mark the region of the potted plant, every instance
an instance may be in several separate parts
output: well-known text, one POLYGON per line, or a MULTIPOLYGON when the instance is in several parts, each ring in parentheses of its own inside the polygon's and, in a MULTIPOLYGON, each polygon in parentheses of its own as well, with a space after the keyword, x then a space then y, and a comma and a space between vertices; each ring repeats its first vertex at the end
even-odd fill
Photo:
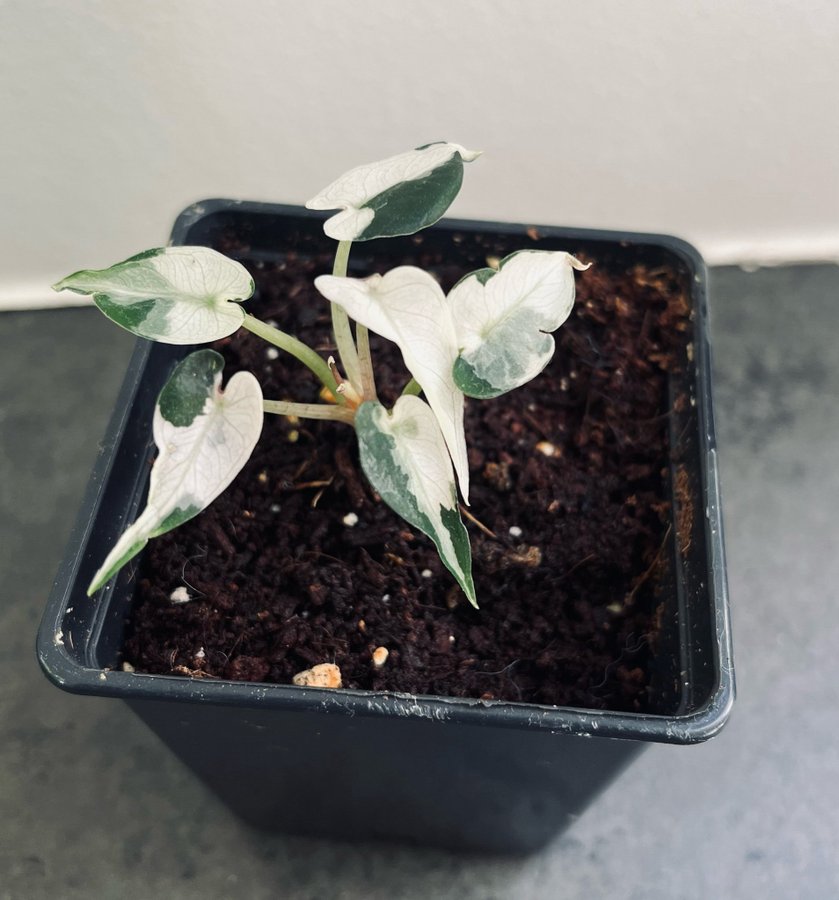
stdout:
POLYGON ((176 223, 171 248, 146 252, 106 270, 83 270, 57 286, 91 294, 103 313, 146 339, 137 348, 39 634, 39 658, 49 677, 66 690, 121 697, 246 820, 263 827, 348 837, 386 836, 464 848, 523 851, 545 844, 649 741, 691 744, 721 729, 734 697, 709 379, 704 266, 693 248, 671 237, 441 221, 474 154, 455 144, 434 144, 346 173, 308 205, 342 211, 332 216, 285 207, 212 200, 189 208, 176 223))

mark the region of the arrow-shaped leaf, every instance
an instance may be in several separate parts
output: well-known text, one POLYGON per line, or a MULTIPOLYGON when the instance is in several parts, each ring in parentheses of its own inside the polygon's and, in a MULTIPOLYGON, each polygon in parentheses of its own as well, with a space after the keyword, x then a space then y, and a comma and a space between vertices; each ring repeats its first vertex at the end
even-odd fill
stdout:
POLYGON ((316 278, 315 285, 323 296, 344 308, 351 318, 399 346, 407 368, 421 386, 438 422, 454 464, 463 497, 468 503, 469 481, 468 463, 464 431, 464 396, 454 383, 452 370, 457 354, 457 345, 445 295, 439 285, 431 275, 418 268, 407 266, 394 268, 385 274, 359 279, 324 275, 316 278))
POLYGON ((459 353, 453 369, 454 382, 468 397, 491 398, 523 385, 541 372, 553 356, 556 344, 550 333, 558 328, 570 314, 575 296, 574 269, 583 270, 588 267, 566 252, 521 251, 504 258, 498 269, 481 269, 465 277, 453 288, 448 297, 459 353))
POLYGON ((238 372, 229 379, 226 389, 221 391, 223 359, 216 351, 200 350, 190 355, 177 366, 159 396, 153 422, 154 439, 159 451, 151 472, 147 506, 138 518, 122 535, 94 577, 87 593, 95 592, 144 547, 149 539, 171 530, 201 512, 230 484, 248 460, 261 432, 263 419, 262 391, 255 377, 247 372, 238 372))
POLYGON ((324 232, 333 239, 360 241, 376 238, 413 234, 440 219, 456 196, 462 183, 463 163, 473 161, 480 154, 456 144, 441 142, 431 144, 370 164, 359 166, 341 176, 305 205, 309 208, 319 210, 342 209, 324 224, 324 232))
POLYGON ((468 535, 458 512, 454 476, 448 452, 434 414, 426 403, 416 396, 402 396, 390 413, 376 401, 364 402, 356 412, 355 426, 358 435, 362 468, 376 491, 394 511, 433 540, 443 562, 452 573, 472 604, 477 606, 471 570, 471 553, 468 535))
POLYGON ((82 270, 63 279, 52 287, 58 291, 67 289, 81 294, 92 295, 95 303, 104 314, 117 324, 138 336, 168 344, 187 345, 214 341, 234 333, 243 323, 245 314, 239 302, 251 296, 254 289, 253 279, 242 265, 209 248, 199 247, 170 247, 150 250, 103 270, 82 270))

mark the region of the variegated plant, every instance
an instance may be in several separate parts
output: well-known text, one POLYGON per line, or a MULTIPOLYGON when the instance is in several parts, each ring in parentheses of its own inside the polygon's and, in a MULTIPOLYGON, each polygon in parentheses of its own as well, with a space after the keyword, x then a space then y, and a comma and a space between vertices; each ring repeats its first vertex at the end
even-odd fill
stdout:
POLYGON ((230 484, 250 456, 262 429, 263 412, 339 421, 355 426, 362 469, 381 499, 434 542, 442 560, 472 604, 477 607, 468 534, 459 514, 458 490, 468 504, 469 478, 464 421, 465 397, 490 399, 520 386, 539 374, 554 354, 553 332, 567 319, 574 301, 574 270, 587 268, 566 252, 524 250, 466 276, 446 295, 432 275, 409 265, 363 279, 346 277, 351 242, 411 234, 437 221, 451 204, 462 183, 463 165, 480 155, 454 143, 435 143, 349 171, 306 204, 314 210, 340 210, 323 224, 327 235, 339 241, 332 274, 315 278, 316 289, 331 303, 334 336, 343 374, 333 358, 326 360, 296 338, 246 313, 241 304, 253 294, 253 281, 244 266, 204 247, 171 247, 147 251, 104 270, 83 270, 65 278, 54 287, 91 295, 98 308, 115 323, 146 339, 189 346, 222 339, 243 327, 293 355, 322 381, 324 402, 312 404, 264 399, 258 382, 249 373, 236 373, 221 390, 223 357, 209 349, 192 352, 175 369, 158 398, 152 429, 159 453, 152 469, 147 505, 135 522, 122 534, 91 582, 89 594, 99 589, 152 538, 173 529, 201 511, 230 484), (391 410, 378 400, 367 329, 397 343, 411 377, 391 410))

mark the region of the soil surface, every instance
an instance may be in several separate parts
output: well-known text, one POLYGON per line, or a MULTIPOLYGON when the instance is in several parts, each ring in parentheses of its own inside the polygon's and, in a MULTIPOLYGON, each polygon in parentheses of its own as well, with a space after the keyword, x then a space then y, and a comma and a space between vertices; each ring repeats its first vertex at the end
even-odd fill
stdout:
MULTIPOLYGON (((143 562, 123 656, 137 671, 290 684, 295 673, 321 663, 338 664, 344 687, 636 711, 647 709, 656 641, 660 586, 668 567, 668 372, 678 367, 689 311, 681 277, 664 270, 614 268, 597 259, 593 268, 577 275, 577 302, 569 321, 556 333, 557 353, 546 371, 529 385, 492 401, 467 400, 466 425, 472 483, 467 523, 480 611, 471 607, 437 557, 433 544, 380 503, 359 468, 354 430, 344 424, 267 416, 263 435, 252 459, 228 491, 194 521, 150 543, 143 562), (179 587, 192 599, 180 604, 169 599, 179 587), (378 647, 389 651, 381 667, 372 662, 378 647)), ((328 306, 312 286, 313 276, 331 270, 331 257, 291 253, 279 263, 249 262, 259 289, 249 309, 264 320, 273 320, 325 354, 331 351, 328 306)), ((228 359, 225 378, 241 367, 257 374, 267 398, 315 402, 319 387, 306 368, 244 331, 217 345, 228 359)), ((409 378, 396 347, 373 336, 372 345, 380 398, 391 403, 409 378)), ((465 272, 416 242, 415 263, 435 272, 446 290, 465 272)), ((477 238, 472 269, 515 249, 477 238)))

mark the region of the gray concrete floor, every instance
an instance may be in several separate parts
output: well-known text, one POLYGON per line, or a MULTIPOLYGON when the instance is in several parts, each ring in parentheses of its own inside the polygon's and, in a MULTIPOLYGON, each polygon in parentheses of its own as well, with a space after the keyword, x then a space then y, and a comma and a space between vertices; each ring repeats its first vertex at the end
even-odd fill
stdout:
POLYGON ((0 892, 2 900, 145 898, 264 898, 370 900, 377 898, 522 898, 662 898, 839 898, 839 596, 839 466, 839 268, 823 266, 757 271, 715 270, 712 279, 719 433, 739 695, 733 719, 720 737, 692 749, 654 746, 569 830, 541 854, 524 861, 465 859, 439 852, 261 836, 240 825, 120 703, 64 695, 41 677, 32 652, 37 623, 133 341, 88 309, 0 315, 0 567, 3 576, 0 615, 0 892))

